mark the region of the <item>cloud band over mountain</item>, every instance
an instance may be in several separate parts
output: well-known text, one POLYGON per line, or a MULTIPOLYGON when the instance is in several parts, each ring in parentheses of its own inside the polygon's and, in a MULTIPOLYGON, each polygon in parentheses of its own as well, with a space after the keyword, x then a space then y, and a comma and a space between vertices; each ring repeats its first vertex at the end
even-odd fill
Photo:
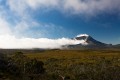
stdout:
POLYGON ((15 36, 5 35, 0 35, 0 48, 5 49, 24 49, 39 48, 45 48, 46 49, 47 48, 52 49, 56 48, 60 48, 64 45, 73 45, 77 44, 84 43, 84 40, 74 40, 66 38, 53 39, 43 38, 37 38, 39 39, 31 38, 16 38, 15 36))

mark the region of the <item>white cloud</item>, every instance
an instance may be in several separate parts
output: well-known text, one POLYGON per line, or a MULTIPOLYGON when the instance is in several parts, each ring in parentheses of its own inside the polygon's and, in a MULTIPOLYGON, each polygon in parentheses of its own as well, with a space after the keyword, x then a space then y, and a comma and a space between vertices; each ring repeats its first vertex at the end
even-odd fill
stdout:
POLYGON ((8 0, 8 5, 10 6, 11 10, 15 11, 19 13, 23 13, 27 11, 28 8, 32 9, 45 8, 47 8, 43 10, 50 9, 57 9, 63 12, 69 12, 73 14, 80 14, 82 13, 90 15, 94 15, 98 14, 102 12, 106 12, 111 13, 120 11, 119 4, 120 6, 120 0, 114 0, 114 3, 113 0, 8 0))
POLYGON ((7 0, 7 3, 9 7, 12 11, 16 12, 20 15, 22 15, 26 12, 27 6, 26 1, 28 0, 7 0))
POLYGON ((10 27, 9 28, 10 24, 5 20, 0 18, 0 34, 11 34, 12 33, 10 27))
MULTIPOLYGON (((9 6, 7 9, 6 5, 4 5, 0 4, 0 35, 3 34, 11 34, 18 37, 47 37, 50 33, 56 31, 53 29, 57 27, 58 30, 59 28, 58 26, 51 23, 44 23, 38 22, 31 17, 29 16, 32 16, 28 13, 26 12, 28 11, 27 8, 28 7, 26 1, 28 0, 17 0, 19 1, 13 0, 7 0, 7 6, 8 4, 9 6)), ((51 4, 53 4, 52 2, 51 4)))
POLYGON ((58 25, 55 25, 51 23, 44 23, 33 21, 25 20, 21 20, 23 21, 18 22, 15 24, 13 30, 12 28, 13 32, 12 32, 15 36, 20 37, 37 37, 35 38, 44 37, 50 37, 50 35, 54 35, 56 33, 57 35, 57 33, 61 34, 61 30, 63 33, 65 31, 63 27, 58 25))
MULTIPOLYGON (((3 6, 0 5, 0 35, 3 34, 1 35, 6 34, 7 34, 11 35, 9 34, 19 37, 46 37, 50 36, 51 32, 53 34, 54 31, 58 32, 58 34, 60 29, 61 31, 61 26, 55 25, 51 23, 45 23, 37 22, 36 20, 32 20, 31 16, 30 18, 29 15, 30 14, 25 13, 25 15, 23 14, 24 16, 16 18, 16 16, 12 16, 10 13, 9 15, 7 9, 3 6), (11 21, 11 17, 13 19, 14 23, 11 21), (26 16, 27 14, 28 16, 26 16)), ((13 13, 14 15, 14 12, 13 13)))
POLYGON ((0 48, 7 49, 22 49, 20 48, 24 49, 37 48, 51 48, 49 49, 57 48, 61 48, 62 45, 66 45, 70 44, 74 45, 75 44, 84 43, 84 40, 79 41, 81 40, 72 40, 67 38, 55 39, 41 38, 36 39, 34 38, 16 38, 15 36, 5 35, 0 35, 0 48))
POLYGON ((26 2, 28 5, 29 6, 34 9, 40 7, 51 7, 54 6, 52 7, 58 6, 60 1, 58 0, 27 0, 26 2))
MULTIPOLYGON (((16 24, 15 26, 14 24, 13 32, 14 30, 13 34, 20 37, 21 36, 23 36, 28 32, 29 28, 33 26, 33 25, 30 24, 32 23, 29 23, 23 20, 24 21, 21 21, 17 23, 16 24)), ((31 35, 32 35, 32 34, 31 33, 31 35)))

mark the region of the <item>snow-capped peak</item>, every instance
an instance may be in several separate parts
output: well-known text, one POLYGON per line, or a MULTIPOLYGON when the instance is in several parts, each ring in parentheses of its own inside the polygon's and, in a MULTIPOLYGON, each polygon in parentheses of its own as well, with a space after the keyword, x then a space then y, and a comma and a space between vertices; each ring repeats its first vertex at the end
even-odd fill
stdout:
POLYGON ((82 37, 84 36, 88 37, 90 35, 86 34, 80 34, 75 37, 82 37))
POLYGON ((73 39, 79 41, 79 44, 85 45, 89 44, 87 42, 87 40, 89 36, 90 35, 84 34, 80 34, 78 35, 73 39))

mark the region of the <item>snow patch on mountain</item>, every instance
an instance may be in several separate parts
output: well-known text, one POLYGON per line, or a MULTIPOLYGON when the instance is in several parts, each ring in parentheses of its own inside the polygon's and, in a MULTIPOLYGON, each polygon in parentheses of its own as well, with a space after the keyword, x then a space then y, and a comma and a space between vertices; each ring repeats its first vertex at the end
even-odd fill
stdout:
POLYGON ((75 37, 82 37, 84 36, 88 37, 90 35, 86 34, 80 34, 75 37))

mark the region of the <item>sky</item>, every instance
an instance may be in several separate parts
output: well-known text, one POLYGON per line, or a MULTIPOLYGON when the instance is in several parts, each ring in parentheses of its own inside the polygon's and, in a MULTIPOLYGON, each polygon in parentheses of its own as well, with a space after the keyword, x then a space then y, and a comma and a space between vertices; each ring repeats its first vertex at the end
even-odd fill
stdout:
MULTIPOLYGON (((69 39, 74 37, 79 34, 87 34, 100 41, 105 43, 120 44, 120 0, 110 0, 0 0, 0 37, 1 41, 0 44, 2 44, 0 48, 12 48, 14 47, 7 44, 16 45, 16 43, 21 41, 21 39, 30 39, 30 44, 32 39, 33 40, 34 40, 33 44, 30 45, 35 45, 36 40, 41 40, 37 42, 42 44, 42 39, 47 39, 49 44, 49 40, 57 40, 58 42, 56 43, 60 44, 59 41, 61 38, 64 41, 63 39, 69 40, 69 39), (10 43, 9 39, 10 40, 12 41, 10 43)), ((24 47, 26 42, 23 41, 24 47)), ((19 46, 13 46, 15 47, 13 48, 17 47, 19 46)), ((34 46, 37 47, 39 46, 34 46)))

